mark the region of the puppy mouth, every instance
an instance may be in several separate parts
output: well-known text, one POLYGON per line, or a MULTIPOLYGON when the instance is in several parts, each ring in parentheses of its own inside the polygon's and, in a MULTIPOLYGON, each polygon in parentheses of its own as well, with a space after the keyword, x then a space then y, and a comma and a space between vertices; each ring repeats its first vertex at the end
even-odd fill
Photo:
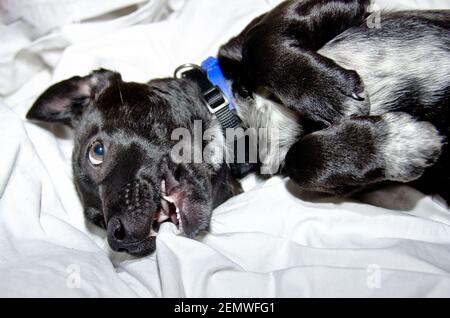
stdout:
POLYGON ((156 237, 162 223, 169 222, 173 223, 176 226, 177 230, 176 234, 182 234, 183 232, 182 212, 181 207, 181 199, 179 193, 175 191, 168 192, 165 179, 162 179, 161 184, 161 203, 160 201, 161 208, 154 213, 152 221, 150 233, 150 237, 156 237))

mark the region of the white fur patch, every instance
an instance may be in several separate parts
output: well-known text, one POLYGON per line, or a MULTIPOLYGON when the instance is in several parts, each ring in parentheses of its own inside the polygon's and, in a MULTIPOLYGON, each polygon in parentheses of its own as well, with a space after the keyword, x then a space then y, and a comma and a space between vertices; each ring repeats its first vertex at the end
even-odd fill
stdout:
MULTIPOLYGON (((350 30, 337 38, 345 38, 341 41, 332 41, 319 51, 319 53, 333 60, 339 65, 347 69, 357 71, 364 83, 367 94, 370 100, 370 115, 379 115, 394 110, 399 100, 407 90, 411 90, 411 85, 417 85, 416 89, 421 91, 421 98, 424 103, 432 104, 437 95, 436 93, 450 85, 450 61, 448 47, 442 44, 450 40, 450 35, 445 40, 442 33, 438 35, 424 32, 417 34, 412 31, 410 36, 404 36, 399 29, 399 36, 381 37, 371 37, 363 32, 352 33, 350 30)), ((352 111, 352 105, 348 105, 348 113, 352 111)))
POLYGON ((215 170, 220 168, 224 161, 226 151, 227 151, 226 147, 225 136, 224 138, 222 127, 215 117, 212 121, 210 126, 205 130, 203 138, 208 143, 203 152, 203 159, 208 163, 212 165, 215 170))
POLYGON ((258 129, 266 129, 269 134, 259 134, 259 138, 258 142, 260 146, 265 144, 267 148, 263 158, 259 158, 262 162, 261 171, 269 171, 273 174, 277 173, 282 165, 288 151, 291 147, 300 137, 302 133, 302 129, 299 123, 299 117, 297 113, 278 103, 268 98, 268 93, 261 88, 254 96, 252 103, 246 100, 242 101, 238 101, 238 106, 237 110, 239 116, 243 121, 246 127, 258 129))
POLYGON ((383 119, 387 129, 386 134, 386 140, 380 143, 380 149, 385 160, 386 168, 386 178, 392 181, 409 182, 420 177, 425 169, 433 164, 439 158, 443 144, 443 138, 431 123, 421 121, 417 121, 411 116, 405 113, 394 112, 383 115, 383 119))

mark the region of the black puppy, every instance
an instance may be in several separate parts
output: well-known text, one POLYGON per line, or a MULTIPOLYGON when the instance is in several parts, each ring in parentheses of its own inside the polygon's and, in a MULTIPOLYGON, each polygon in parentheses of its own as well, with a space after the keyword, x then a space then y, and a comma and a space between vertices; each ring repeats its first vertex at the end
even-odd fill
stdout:
MULTIPOLYGON (((288 1, 256 20, 240 35, 222 48, 219 55, 223 69, 229 77, 238 114, 246 127, 282 128, 280 134, 270 142, 279 150, 267 153, 262 163, 275 172, 284 169, 299 184, 308 189, 344 194, 377 182, 390 180, 406 182, 417 179, 438 159, 442 151, 443 137, 448 135, 448 112, 444 107, 448 100, 449 62, 448 13, 402 13, 385 15, 382 29, 369 29, 360 23, 366 18, 366 1, 288 1), (417 119, 429 120, 432 124, 417 119)), ((205 104, 205 93, 197 81, 190 78, 153 80, 146 84, 124 83, 118 73, 101 70, 84 77, 74 77, 51 87, 39 97, 28 114, 27 118, 66 124, 75 128, 75 146, 73 156, 74 179, 88 219, 107 229, 109 245, 116 250, 141 255, 154 251, 156 234, 160 223, 169 220, 177 224, 188 236, 194 236, 207 229, 212 209, 241 190, 223 159, 227 147, 218 118, 205 104), (194 138, 187 148, 206 150, 202 160, 189 163, 174 160, 173 151, 179 143, 172 133, 180 128, 195 136, 197 120, 202 122, 200 129, 205 138, 194 138)), ((442 177, 448 183, 448 171, 444 163, 442 177)))
MULTIPOLYGON (((115 250, 137 255, 145 255, 155 250, 155 238, 161 223, 167 221, 175 223, 179 230, 192 237, 207 229, 212 210, 227 199, 241 192, 240 185, 230 175, 228 166, 220 160, 216 161, 213 154, 202 163, 174 163, 170 153, 178 142, 170 137, 176 129, 185 128, 190 132, 194 132, 194 120, 202 121, 203 130, 217 130, 221 135, 221 127, 210 115, 201 101, 199 90, 195 83, 185 80, 154 80, 147 84, 129 83, 122 81, 120 74, 106 70, 100 70, 84 77, 74 77, 53 85, 39 97, 27 115, 29 119, 63 123, 75 129, 75 143, 73 153, 73 167, 75 183, 83 205, 86 217, 95 224, 107 229, 109 245, 115 250)), ((204 140, 199 140, 200 144, 191 146, 203 149, 204 140)))

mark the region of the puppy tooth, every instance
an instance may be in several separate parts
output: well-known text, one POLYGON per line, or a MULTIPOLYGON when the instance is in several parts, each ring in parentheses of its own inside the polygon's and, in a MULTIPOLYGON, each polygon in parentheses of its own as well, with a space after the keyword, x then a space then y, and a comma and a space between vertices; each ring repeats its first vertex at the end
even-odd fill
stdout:
POLYGON ((166 192, 166 186, 164 178, 161 182, 161 191, 164 196, 166 192))
POLYGON ((173 204, 175 204, 175 202, 171 197, 167 196, 163 196, 163 199, 173 204))

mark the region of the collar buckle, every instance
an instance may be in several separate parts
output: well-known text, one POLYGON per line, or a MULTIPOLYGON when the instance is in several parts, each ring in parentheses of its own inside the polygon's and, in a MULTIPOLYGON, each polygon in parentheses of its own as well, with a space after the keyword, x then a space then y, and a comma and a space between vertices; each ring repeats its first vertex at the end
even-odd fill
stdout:
POLYGON ((211 114, 214 114, 229 106, 229 102, 226 97, 222 92, 219 87, 215 86, 213 86, 213 87, 202 93, 203 97, 203 101, 206 105, 208 109, 211 114))
MULTIPOLYGON (((175 70, 174 77, 178 79, 189 79, 197 84, 200 90, 200 99, 207 108, 210 114, 214 115, 221 126, 224 134, 227 128, 234 129, 240 127, 242 123, 236 113, 236 108, 233 102, 233 97, 230 91, 225 78, 222 73, 217 59, 211 57, 204 61, 201 67, 195 64, 183 64, 175 70)), ((235 158, 234 162, 229 164, 231 171, 234 176, 241 177, 256 169, 257 165, 252 163, 238 163, 235 158)), ((248 142, 244 136, 244 142, 246 146, 246 153, 248 150, 248 142)), ((238 141, 234 139, 233 142, 235 149, 238 141)))

